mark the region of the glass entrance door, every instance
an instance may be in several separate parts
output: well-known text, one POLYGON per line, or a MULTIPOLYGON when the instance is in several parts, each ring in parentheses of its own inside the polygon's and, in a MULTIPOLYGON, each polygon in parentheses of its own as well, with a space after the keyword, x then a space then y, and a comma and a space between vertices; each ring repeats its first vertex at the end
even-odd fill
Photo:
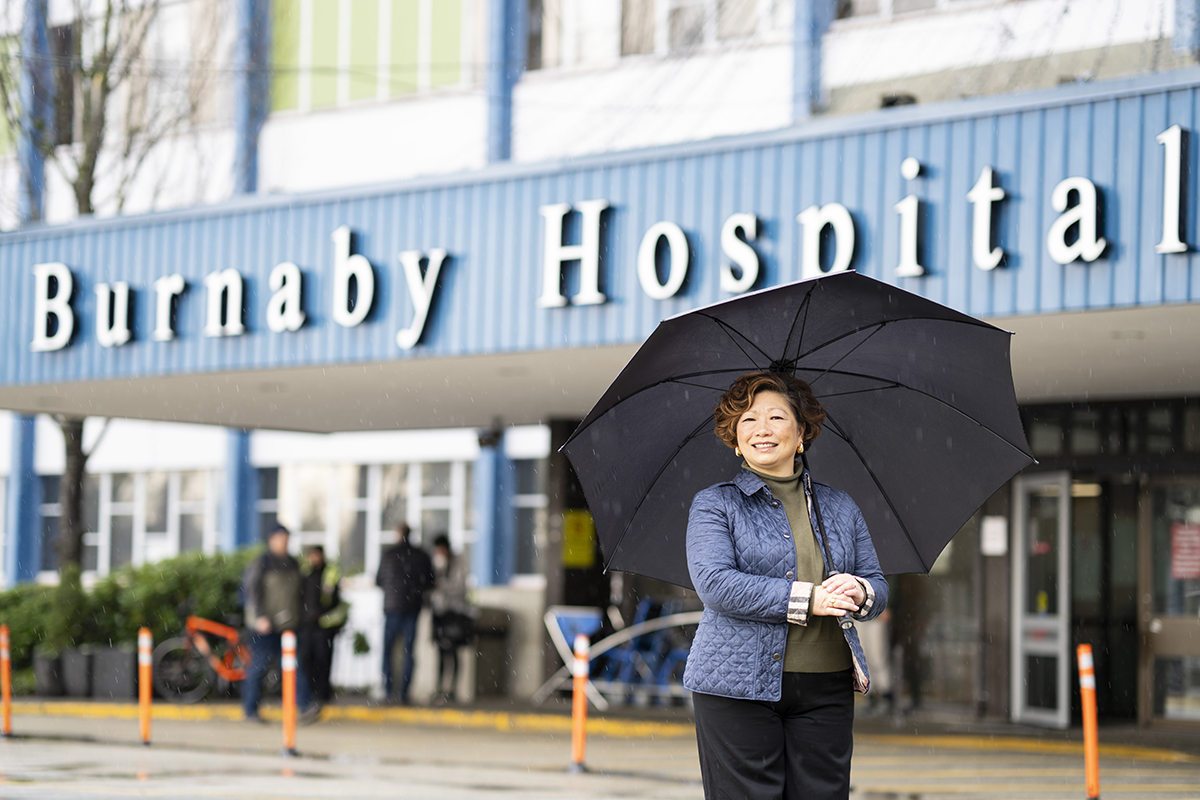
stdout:
POLYGON ((1139 720, 1200 723, 1200 477, 1151 481, 1144 490, 1142 506, 1139 629, 1142 641, 1139 675, 1139 720))
POLYGON ((1013 721, 1063 728, 1068 727, 1070 706, 1069 677, 1071 668, 1069 626, 1070 618, 1070 475, 1067 471, 1019 477, 1014 483, 1013 612, 1011 687, 1013 721))

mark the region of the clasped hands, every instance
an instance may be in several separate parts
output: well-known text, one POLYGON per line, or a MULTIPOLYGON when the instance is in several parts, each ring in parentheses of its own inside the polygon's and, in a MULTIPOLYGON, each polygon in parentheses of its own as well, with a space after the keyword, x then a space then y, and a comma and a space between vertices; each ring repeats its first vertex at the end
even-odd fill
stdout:
POLYGON ((829 575, 821 584, 814 586, 812 605, 810 613, 815 615, 841 617, 850 612, 857 612, 865 601, 865 592, 859 580, 852 575, 843 573, 829 575))

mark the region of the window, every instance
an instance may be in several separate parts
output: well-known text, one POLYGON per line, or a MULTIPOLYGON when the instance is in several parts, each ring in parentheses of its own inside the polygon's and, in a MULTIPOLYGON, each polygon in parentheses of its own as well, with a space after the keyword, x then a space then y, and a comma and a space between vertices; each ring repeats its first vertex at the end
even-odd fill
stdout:
POLYGON ((61 513, 59 502, 60 476, 42 476, 40 480, 42 493, 42 503, 40 507, 42 526, 40 561, 40 570, 44 572, 57 570, 58 564, 55 543, 57 538, 61 513))
POLYGON ((880 13, 880 0, 838 0, 836 10, 836 18, 841 19, 859 16, 874 15, 880 13))
POLYGON ((516 551, 514 569, 516 574, 539 574, 542 570, 541 555, 545 546, 547 497, 545 493, 545 481, 546 463, 545 459, 518 459, 511 461, 515 472, 515 490, 513 501, 515 520, 514 538, 516 551))
POLYGON ((279 507, 279 469, 275 467, 257 469, 259 497, 256 503, 256 511, 258 515, 260 537, 264 538, 276 526, 279 507))
POLYGON ((386 99, 464 83, 464 9, 474 9, 476 4, 463 0, 272 0, 273 35, 271 43, 272 111, 322 109, 365 100, 386 99))
POLYGON ((622 0, 621 43, 621 56, 653 53, 655 49, 655 0, 622 0))
POLYGON ((339 542, 338 559, 345 574, 353 574, 364 570, 366 559, 367 520, 369 509, 369 466, 350 466, 339 469, 339 483, 342 493, 339 505, 339 542))
MULTIPOLYGON (((135 473, 85 474, 81 502, 82 547, 81 566, 83 571, 104 575, 120 567, 152 562, 191 550, 211 550, 215 548, 215 498, 209 490, 210 473, 204 471, 135 473)), ((58 562, 54 546, 61 514, 58 498, 61 476, 42 476, 42 552, 41 571, 56 571, 58 562)))

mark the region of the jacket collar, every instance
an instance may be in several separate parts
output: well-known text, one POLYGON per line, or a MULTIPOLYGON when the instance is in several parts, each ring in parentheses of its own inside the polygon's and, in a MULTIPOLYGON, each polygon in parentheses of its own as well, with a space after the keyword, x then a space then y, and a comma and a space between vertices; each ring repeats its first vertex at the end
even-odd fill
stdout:
MULTIPOLYGON (((753 472, 743 467, 742 467, 730 482, 741 490, 747 497, 759 491, 765 489, 769 492, 765 481, 753 472)), ((806 486, 811 486, 809 473, 806 469, 803 480, 806 486)))

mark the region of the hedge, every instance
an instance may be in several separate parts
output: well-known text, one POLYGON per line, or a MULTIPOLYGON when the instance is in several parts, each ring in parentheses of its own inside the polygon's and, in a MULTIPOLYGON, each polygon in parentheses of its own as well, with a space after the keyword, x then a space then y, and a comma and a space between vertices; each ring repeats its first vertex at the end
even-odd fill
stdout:
POLYGON ((139 627, 150 627, 156 642, 179 634, 189 613, 219 621, 241 614, 240 581, 246 564, 262 550, 255 548, 228 554, 204 555, 196 552, 138 567, 122 567, 97 582, 90 591, 84 590, 66 573, 59 586, 23 585, 0 593, 0 623, 9 625, 14 670, 30 666, 35 647, 53 652, 72 646, 136 643, 139 627))

